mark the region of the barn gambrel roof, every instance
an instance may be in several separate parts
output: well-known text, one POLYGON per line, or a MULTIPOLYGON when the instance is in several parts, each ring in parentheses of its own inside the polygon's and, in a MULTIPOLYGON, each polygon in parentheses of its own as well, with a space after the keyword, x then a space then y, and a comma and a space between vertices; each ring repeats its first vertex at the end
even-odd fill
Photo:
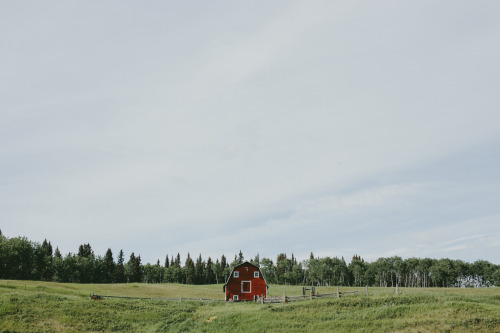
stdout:
POLYGON ((260 275, 265 282, 267 288, 269 288, 269 286, 266 279, 261 270, 260 267, 250 262, 246 261, 244 262, 233 267, 233 268, 230 274, 225 283, 226 286, 231 278, 232 278, 234 270, 237 268, 246 264, 253 266, 259 270, 260 274, 260 275))

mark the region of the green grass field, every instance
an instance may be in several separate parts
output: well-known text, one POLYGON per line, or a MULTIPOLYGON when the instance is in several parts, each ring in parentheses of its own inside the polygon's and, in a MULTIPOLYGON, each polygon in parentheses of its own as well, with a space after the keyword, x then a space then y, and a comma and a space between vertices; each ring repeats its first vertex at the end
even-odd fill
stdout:
MULTIPOLYGON (((0 280, 0 332, 184 332, 188 331, 205 332, 363 332, 500 332, 500 288, 468 289, 412 289, 400 288, 400 294, 396 295, 393 288, 370 288, 368 298, 364 293, 354 294, 339 298, 328 298, 295 302, 286 304, 270 304, 209 302, 118 299, 90 300, 90 294, 160 298, 200 298, 223 299, 222 285, 192 286, 173 284, 116 284, 112 285, 72 284, 0 280)), ((301 295, 301 287, 283 286, 270 286, 270 295, 282 296, 284 291, 289 295, 301 295)), ((319 287, 319 293, 335 292, 336 288, 319 287)), ((341 288, 341 291, 356 290, 356 288, 341 288)))

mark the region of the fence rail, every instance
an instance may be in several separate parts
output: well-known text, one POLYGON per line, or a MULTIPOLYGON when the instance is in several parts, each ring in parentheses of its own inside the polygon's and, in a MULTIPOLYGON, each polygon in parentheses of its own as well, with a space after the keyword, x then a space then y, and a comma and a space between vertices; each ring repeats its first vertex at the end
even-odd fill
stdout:
POLYGON ((91 299, 96 300, 101 300, 105 298, 129 299, 155 300, 168 301, 174 301, 178 302, 189 301, 215 302, 224 302, 224 300, 222 299, 217 299, 195 298, 187 298, 183 297, 179 298, 166 298, 144 297, 139 297, 119 296, 115 296, 101 295, 91 294, 91 299))
POLYGON ((345 294, 353 294, 365 292, 368 297, 368 288, 366 290, 346 291, 339 291, 332 293, 317 294, 307 295, 301 295, 287 296, 285 293, 283 297, 279 296, 267 297, 261 300, 262 303, 284 303, 302 300, 323 298, 324 297, 336 297, 338 298, 345 294))
MULTIPOLYGON (((284 303, 303 300, 309 300, 321 298, 326 297, 340 297, 345 294, 354 294, 358 293, 365 292, 365 290, 348 291, 340 291, 337 288, 338 292, 320 294, 300 295, 287 296, 285 292, 283 297, 277 296, 266 297, 262 299, 259 299, 261 303, 284 303)), ((226 302, 222 299, 192 298, 187 298, 183 297, 175 298, 167 298, 145 297, 116 296, 101 295, 91 294, 90 296, 92 300, 102 300, 106 298, 127 299, 154 300, 168 301, 179 302, 187 301, 210 302, 226 302)), ((366 296, 368 296, 368 286, 366 289, 366 296)))

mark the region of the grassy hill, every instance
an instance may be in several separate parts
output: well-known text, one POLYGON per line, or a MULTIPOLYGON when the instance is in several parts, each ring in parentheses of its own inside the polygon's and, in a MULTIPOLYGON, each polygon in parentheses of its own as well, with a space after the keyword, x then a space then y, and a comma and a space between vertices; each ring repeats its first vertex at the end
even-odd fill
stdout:
MULTIPOLYGON (((111 299, 92 301, 89 296, 93 293, 104 295, 161 298, 200 298, 223 299, 222 285, 194 286, 171 284, 118 284, 112 285, 47 283, 43 282, 0 280, 0 332, 172 332, 190 331, 205 332, 302 332, 306 331, 373 332, 500 332, 500 288, 468 289, 410 289, 400 288, 401 294, 396 295, 393 288, 369 288, 369 298, 362 293, 339 298, 329 298, 283 304, 272 304, 209 302, 177 302, 157 300, 111 299)), ((270 295, 282 296, 285 289, 288 296, 301 294, 301 287, 283 286, 270 286, 270 295)), ((335 292, 336 288, 318 288, 320 293, 335 292)), ((341 288, 345 290, 357 288, 341 288)))

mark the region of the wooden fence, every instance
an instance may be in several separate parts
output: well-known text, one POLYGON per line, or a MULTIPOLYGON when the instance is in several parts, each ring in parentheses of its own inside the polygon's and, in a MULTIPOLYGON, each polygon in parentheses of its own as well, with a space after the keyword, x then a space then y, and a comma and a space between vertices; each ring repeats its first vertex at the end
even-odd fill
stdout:
POLYGON ((222 299, 215 299, 193 298, 165 298, 143 297, 139 297, 117 296, 113 296, 101 295, 91 294, 90 296, 92 300, 102 300, 106 298, 130 299, 152 300, 171 301, 179 302, 188 301, 210 302, 224 302, 224 300, 222 299))
POLYGON ((312 293, 309 295, 287 296, 285 291, 283 297, 278 296, 268 297, 261 299, 260 300, 262 304, 267 303, 284 303, 302 300, 310 300, 327 297, 334 297, 339 298, 343 295, 349 294, 353 294, 365 292, 365 295, 368 296, 368 285, 365 290, 347 291, 340 291, 338 287, 336 292, 333 293, 315 294, 312 293))
MULTIPOLYGON (((342 297, 342 295, 360 293, 365 292, 368 297, 368 285, 365 290, 347 291, 340 291, 337 286, 337 292, 320 294, 312 293, 309 295, 305 295, 287 296, 285 291, 283 297, 277 296, 267 297, 263 298, 259 298, 259 300, 262 304, 267 303, 284 303, 302 300, 310 300, 327 297, 342 297)), ((106 298, 129 299, 155 300, 181 302, 186 301, 211 302, 225 302, 225 300, 221 299, 188 298, 165 298, 143 297, 114 296, 113 296, 91 294, 90 296, 92 300, 102 300, 106 298)))

